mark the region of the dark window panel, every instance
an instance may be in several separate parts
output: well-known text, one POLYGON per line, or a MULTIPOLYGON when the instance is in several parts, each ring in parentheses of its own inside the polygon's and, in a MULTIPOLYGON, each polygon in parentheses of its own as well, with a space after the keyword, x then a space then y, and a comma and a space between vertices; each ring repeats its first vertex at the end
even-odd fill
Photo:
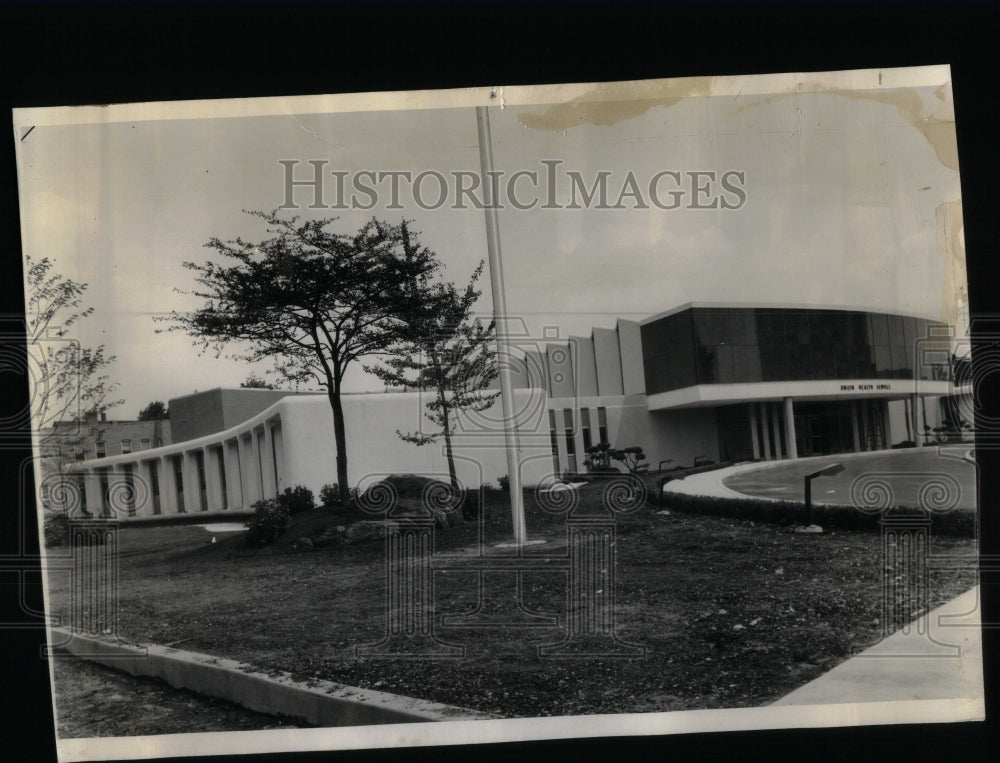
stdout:
POLYGON ((836 378, 836 369, 835 358, 830 343, 823 342, 812 345, 811 349, 812 369, 810 378, 815 380, 836 378))
POLYGON ((887 317, 889 326, 890 339, 889 343, 891 347, 902 348, 905 346, 905 337, 902 316, 892 315, 887 317))
POLYGON ((916 341, 919 335, 918 330, 918 319, 910 317, 903 317, 904 340, 907 350, 908 355, 912 358, 914 353, 916 341))
POLYGON ((722 309, 701 308, 692 310, 693 315, 696 341, 698 345, 710 347, 730 343, 729 311, 722 309))
POLYGON ((733 372, 735 381, 741 383, 750 383, 763 381, 760 347, 752 346, 732 346, 733 372))
POLYGON ((785 312, 784 319, 784 331, 786 340, 789 345, 810 345, 809 316, 805 311, 785 312))
POLYGON ((730 324, 728 344, 749 346, 758 344, 755 310, 751 308, 738 308, 731 311, 729 324, 730 324))
POLYGON ((875 346, 875 378, 883 379, 886 378, 892 378, 892 361, 890 349, 886 346, 875 346))
POLYGON ((892 345, 890 348, 892 363, 892 369, 893 371, 892 378, 911 378, 909 357, 905 346, 899 345, 892 345))
POLYGON ((733 366, 733 348, 730 346, 717 346, 715 355, 716 363, 715 374, 719 383, 733 383, 737 381, 734 375, 733 366))
POLYGON ((697 349, 697 383, 702 384, 706 384, 719 383, 717 372, 716 347, 700 346, 697 349))
POLYGON ((890 342, 890 337, 887 316, 883 314, 877 314, 873 313, 869 315, 872 328, 873 345, 889 346, 890 342))

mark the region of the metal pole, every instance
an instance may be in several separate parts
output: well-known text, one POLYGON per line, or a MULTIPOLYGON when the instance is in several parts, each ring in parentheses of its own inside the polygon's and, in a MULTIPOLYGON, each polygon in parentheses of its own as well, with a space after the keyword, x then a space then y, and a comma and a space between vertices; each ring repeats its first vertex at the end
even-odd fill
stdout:
POLYGON ((492 145, 488 107, 476 107, 481 169, 484 192, 488 255, 493 302, 502 410, 503 415, 514 538, 518 548, 527 541, 523 501, 519 470, 519 451, 516 424, 514 420, 514 402, 508 362, 506 312, 501 256, 497 202, 494 197, 492 145))

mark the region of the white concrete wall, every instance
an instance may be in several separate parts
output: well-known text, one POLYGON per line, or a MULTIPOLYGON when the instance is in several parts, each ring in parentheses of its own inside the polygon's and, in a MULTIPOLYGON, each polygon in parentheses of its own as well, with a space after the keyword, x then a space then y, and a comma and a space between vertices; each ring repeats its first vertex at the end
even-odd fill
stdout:
POLYGON ((598 384, 598 395, 605 396, 623 395, 621 359, 617 330, 611 329, 595 328, 592 333, 598 384))
POLYGON ((579 470, 583 471, 583 441, 579 425, 580 419, 579 410, 585 408, 590 411, 592 442, 598 443, 598 408, 604 408, 606 412, 609 441, 615 449, 641 445, 653 470, 662 459, 674 459, 671 465, 692 466, 696 457, 707 456, 714 460, 719 460, 717 427, 714 409, 698 408, 649 413, 643 396, 606 396, 551 399, 549 404, 556 414, 557 444, 561 471, 568 468, 563 410, 578 405, 573 418, 578 427, 574 435, 579 470))
MULTIPOLYGON (((445 477, 448 473, 443 441, 419 447, 400 439, 396 432, 414 432, 431 425, 422 416, 420 393, 388 393, 345 396, 345 423, 348 435, 348 473, 351 486, 364 485, 385 474, 403 472, 445 477)), ((289 484, 304 484, 317 494, 322 485, 337 482, 332 413, 329 406, 316 406, 307 397, 281 401, 281 412, 285 459, 289 484)), ((498 478, 508 473, 499 398, 484 412, 460 417, 453 442, 457 477, 467 487, 477 487, 484 482, 495 485, 498 478)), ((522 460, 525 464, 521 478, 526 486, 536 485, 540 477, 551 472, 551 456, 545 395, 542 390, 514 390, 515 408, 522 413, 517 417, 522 460)))
MULTIPOLYGON (((178 514, 173 467, 174 456, 183 462, 184 512, 190 515, 248 508, 261 497, 271 497, 288 486, 306 485, 317 497, 323 485, 336 482, 336 454, 332 412, 325 396, 286 397, 239 426, 208 436, 151 450, 76 463, 72 470, 84 475, 89 513, 96 515, 109 508, 103 497, 100 482, 101 469, 113 474, 131 468, 134 480, 143 480, 142 501, 134 506, 135 518, 155 516, 147 462, 155 458, 159 466, 160 515, 178 514), (207 502, 201 502, 195 454, 205 454, 207 502), (224 445, 226 456, 224 474, 216 450, 224 445), (222 499, 222 479, 226 479, 226 506, 222 499)), ((351 487, 362 487, 390 473, 412 473, 447 479, 448 471, 443 442, 418 447, 399 438, 396 431, 413 432, 430 423, 423 419, 424 396, 416 392, 343 396, 348 448, 348 471, 351 487)), ((485 483, 495 484, 498 478, 509 473, 499 398, 485 411, 458 416, 453 443, 457 477, 466 487, 476 488, 485 483)), ((530 488, 553 472, 545 392, 538 389, 514 390, 514 404, 520 439, 519 459, 523 484, 530 488)), ((116 517, 128 522, 130 511, 118 508, 116 517)), ((124 509, 133 509, 132 501, 124 509)))
POLYGON ((575 383, 572 354, 568 343, 549 343, 546 347, 546 358, 549 381, 548 388, 552 397, 572 397, 575 393, 575 383))
POLYGON ((621 362, 623 385, 623 391, 625 395, 637 395, 645 393, 645 383, 642 350, 641 331, 639 323, 622 319, 618 319, 617 325, 621 362))
POLYGON ((596 365, 593 338, 570 337, 570 346, 573 358, 575 381, 575 391, 577 396, 594 396, 598 395, 596 365))

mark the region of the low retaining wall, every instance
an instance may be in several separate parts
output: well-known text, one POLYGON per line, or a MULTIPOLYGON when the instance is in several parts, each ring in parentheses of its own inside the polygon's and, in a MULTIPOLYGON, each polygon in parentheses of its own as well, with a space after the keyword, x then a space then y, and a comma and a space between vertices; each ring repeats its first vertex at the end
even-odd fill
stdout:
POLYGON ((160 678, 172 686, 228 701, 258 712, 302 719, 317 726, 351 726, 457 720, 481 720, 495 717, 488 714, 448 705, 321 680, 296 681, 286 672, 263 673, 237 661, 156 645, 134 645, 75 634, 64 628, 51 628, 50 636, 51 647, 136 676, 160 678))

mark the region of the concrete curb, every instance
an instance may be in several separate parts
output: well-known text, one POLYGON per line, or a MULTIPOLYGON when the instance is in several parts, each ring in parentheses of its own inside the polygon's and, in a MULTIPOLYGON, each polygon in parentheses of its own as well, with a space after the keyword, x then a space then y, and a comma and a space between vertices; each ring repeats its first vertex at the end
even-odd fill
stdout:
POLYGON ((160 678, 172 686, 228 701, 258 712, 302 719, 318 726, 350 726, 454 720, 481 720, 495 717, 488 714, 443 704, 321 680, 296 681, 286 672, 262 673, 238 661, 151 644, 128 644, 76 634, 65 628, 50 628, 51 647, 136 676, 160 678))

